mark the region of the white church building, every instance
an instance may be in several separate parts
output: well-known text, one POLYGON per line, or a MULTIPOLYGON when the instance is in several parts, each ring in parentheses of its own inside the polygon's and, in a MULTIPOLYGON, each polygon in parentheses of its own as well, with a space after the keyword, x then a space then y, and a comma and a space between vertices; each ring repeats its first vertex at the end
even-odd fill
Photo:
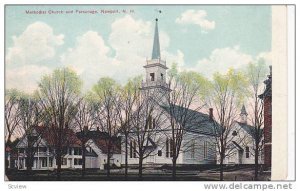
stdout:
MULTIPOLYGON (((211 110, 210 115, 189 109, 187 109, 188 115, 192 113, 194 120, 187 123, 182 142, 181 147, 177 161, 177 165, 188 164, 216 164, 216 151, 214 133, 215 124, 212 119, 213 112, 211 110)), ((153 47, 151 60, 147 60, 144 66, 146 75, 139 91, 148 91, 159 92, 160 95, 155 108, 157 112, 162 112, 158 110, 164 110, 162 118, 168 119, 167 118, 174 117, 176 121, 179 121, 180 116, 171 116, 168 104, 164 103, 164 97, 171 91, 166 81, 167 67, 165 60, 161 59, 158 26, 158 20, 156 19, 153 47)), ((150 154, 143 161, 144 164, 153 164, 157 165, 168 164, 172 164, 172 157, 173 153, 171 148, 172 140, 171 128, 168 120, 167 120, 158 127, 153 123, 152 128, 157 128, 157 132, 155 132, 155 137, 149 137, 149 140, 145 146, 152 150, 150 154), (157 137, 159 137, 159 141, 157 141, 157 137)), ((139 163, 137 149, 137 138, 134 131, 130 135, 131 137, 128 142, 129 148, 128 155, 128 165, 136 165, 139 163)), ((123 141, 122 148, 122 164, 125 164, 125 144, 123 141)), ((181 110, 180 106, 171 106, 176 110, 181 110)), ((175 111, 174 113, 179 113, 175 111)))

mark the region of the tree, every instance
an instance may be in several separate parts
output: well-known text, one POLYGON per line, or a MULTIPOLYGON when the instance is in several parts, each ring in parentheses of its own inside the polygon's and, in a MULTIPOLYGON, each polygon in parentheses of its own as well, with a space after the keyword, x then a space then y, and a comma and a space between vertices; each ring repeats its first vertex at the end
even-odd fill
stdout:
POLYGON ((78 136, 81 142, 82 158, 82 177, 86 176, 85 175, 86 153, 86 149, 85 145, 89 138, 88 135, 89 130, 93 128, 95 125, 95 121, 92 104, 84 97, 80 99, 77 107, 77 111, 75 116, 74 119, 73 127, 76 129, 73 129, 77 132, 77 136, 78 136))
POLYGON ((142 79, 141 75, 136 77, 128 80, 124 87, 122 87, 120 94, 120 98, 118 102, 117 101, 118 106, 116 107, 117 109, 118 118, 120 126, 120 130, 119 132, 124 136, 125 152, 125 179, 127 179, 128 175, 128 148, 130 131, 132 130, 131 125, 131 120, 133 116, 135 107, 134 107, 139 95, 139 89, 142 79))
POLYGON ((15 89, 10 89, 5 92, 5 117, 5 143, 6 145, 11 143, 12 140, 11 139, 14 134, 15 134, 21 120, 20 115, 19 101, 22 94, 22 93, 15 89))
POLYGON ((107 136, 103 138, 106 150, 102 152, 107 152, 107 161, 106 165, 107 173, 107 177, 111 176, 110 175, 110 160, 113 154, 117 148, 115 146, 116 142, 116 138, 119 131, 118 116, 118 106, 120 87, 113 79, 105 77, 107 78, 100 78, 96 85, 94 85, 91 93, 94 98, 96 103, 94 109, 96 117, 96 122, 99 126, 102 132, 105 132, 107 136))
POLYGON ((82 82, 78 76, 75 72, 68 68, 55 69, 52 74, 43 76, 39 84, 39 90, 37 91, 37 95, 41 104, 43 110, 46 116, 45 120, 45 124, 47 124, 47 132, 48 136, 52 139, 50 144, 54 147, 55 151, 57 170, 57 179, 60 180, 61 174, 61 162, 63 154, 63 147, 67 145, 70 141, 70 123, 74 118, 76 114, 76 109, 78 105, 78 98, 81 90, 82 82))
POLYGON ((193 124, 197 125, 201 125, 197 120, 197 112, 204 106, 199 103, 199 99, 198 95, 202 94, 205 92, 200 92, 202 87, 206 86, 207 80, 196 72, 184 72, 178 73, 175 65, 173 65, 171 70, 169 73, 169 85, 172 90, 168 95, 168 107, 165 107, 169 114, 168 116, 168 120, 170 124, 171 134, 170 148, 172 155, 172 176, 173 180, 176 180, 176 165, 179 154, 182 152, 189 150, 188 145, 183 145, 183 139, 188 129, 188 125, 193 124), (191 111, 193 108, 193 112, 191 111))
POLYGON ((139 172, 138 174, 139 180, 142 180, 143 168, 143 162, 147 157, 151 157, 157 153, 154 153, 157 144, 158 146, 162 140, 162 136, 164 135, 161 131, 166 120, 163 116, 164 116, 165 111, 161 109, 159 104, 162 97, 161 91, 154 89, 147 90, 140 90, 134 105, 134 112, 130 121, 131 128, 130 135, 130 155, 134 158, 138 158, 139 164, 139 172))
POLYGON ((26 151, 26 167, 29 172, 32 170, 34 160, 34 156, 37 151, 35 148, 39 146, 43 132, 38 131, 35 129, 38 125, 39 123, 43 121, 43 115, 38 101, 34 96, 23 94, 19 101, 20 117, 20 130, 25 133, 23 134, 26 136, 27 144, 25 151, 26 151))
POLYGON ((245 77, 242 72, 229 69, 226 74, 215 73, 211 84, 211 88, 207 100, 208 105, 216 110, 216 115, 213 116, 215 136, 214 137, 217 144, 217 151, 219 156, 220 164, 220 180, 223 180, 224 163, 224 159, 231 154, 231 150, 228 150, 228 147, 231 141, 229 134, 232 133, 232 129, 237 118, 239 109, 242 102, 244 98, 247 86, 247 82, 245 77))
POLYGON ((263 83, 262 83, 267 73, 267 67, 264 61, 265 60, 260 60, 256 63, 250 63, 247 65, 246 72, 246 76, 248 80, 249 84, 249 91, 250 93, 248 97, 251 110, 249 117, 250 117, 250 122, 253 127, 251 133, 254 139, 254 146, 255 168, 255 175, 254 179, 257 180, 258 176, 259 164, 258 165, 259 154, 261 153, 262 145, 263 134, 264 114, 263 116, 264 108, 263 99, 259 99, 259 93, 263 92, 264 88, 263 83))

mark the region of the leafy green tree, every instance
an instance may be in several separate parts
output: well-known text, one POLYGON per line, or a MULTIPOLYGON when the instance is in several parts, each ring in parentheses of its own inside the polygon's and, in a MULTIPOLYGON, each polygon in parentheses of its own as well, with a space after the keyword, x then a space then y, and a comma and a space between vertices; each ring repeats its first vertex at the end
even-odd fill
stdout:
POLYGON ((44 75, 39 83, 39 88, 37 92, 36 92, 40 102, 42 108, 45 113, 47 121, 44 122, 48 127, 47 132, 50 138, 52 138, 51 142, 55 150, 57 170, 57 179, 59 180, 61 176, 61 164, 63 153, 63 147, 66 147, 71 140, 69 140, 70 128, 70 123, 74 118, 76 114, 78 103, 82 85, 82 82, 78 75, 72 70, 68 68, 60 68, 53 71, 53 73, 48 75, 44 75))
POLYGON ((255 168, 255 175, 254 179, 256 180, 258 179, 259 163, 258 165, 259 155, 261 155, 263 144, 262 145, 263 134, 264 114, 263 116, 264 108, 263 99, 260 99, 259 96, 260 93, 264 92, 264 88, 263 82, 267 74, 267 67, 264 61, 264 60, 261 59, 256 62, 249 63, 246 68, 245 70, 245 74, 249 84, 248 91, 249 93, 247 97, 250 108, 251 109, 249 115, 250 120, 250 125, 253 126, 251 133, 254 138, 254 146, 255 168))
POLYGON ((106 150, 104 151, 107 155, 107 160, 106 165, 107 175, 109 178, 110 174, 111 158, 113 154, 117 148, 114 146, 116 143, 116 138, 119 131, 118 116, 118 106, 120 90, 120 85, 114 80, 108 77, 104 77, 99 80, 96 85, 93 86, 92 91, 90 95, 95 102, 96 106, 94 111, 96 116, 96 125, 100 126, 101 131, 106 133, 108 135, 105 139, 105 146, 106 150))
POLYGON ((127 180, 128 174, 128 149, 130 132, 132 129, 131 125, 131 121, 133 117, 135 109, 135 104, 139 96, 140 88, 139 90, 142 80, 142 76, 137 76, 133 78, 128 80, 126 84, 120 89, 120 94, 119 101, 116 103, 118 104, 117 109, 118 118, 120 126, 120 133, 122 133, 124 140, 125 150, 122 152, 125 152, 125 177, 127 180))
POLYGON ((217 145, 217 151, 219 156, 220 168, 220 180, 224 179, 223 175, 224 167, 224 159, 228 154, 227 149, 230 142, 230 134, 233 127, 234 122, 237 120, 239 109, 244 99, 247 94, 247 80, 245 76, 242 72, 233 69, 229 69, 226 74, 216 73, 214 74, 213 79, 211 83, 209 94, 207 98, 207 104, 212 108, 216 110, 216 115, 213 116, 215 124, 214 127, 215 134, 215 138, 217 145))
POLYGON ((196 72, 188 71, 178 72, 176 64, 173 64, 168 74, 169 76, 169 86, 172 91, 168 94, 167 99, 167 107, 164 108, 169 112, 168 119, 170 126, 171 133, 170 135, 170 148, 172 155, 172 176, 173 180, 176 180, 176 166, 178 157, 181 152, 184 152, 190 149, 188 145, 183 145, 183 139, 186 133, 187 126, 192 123, 196 123, 197 117, 196 112, 190 112, 191 110, 198 111, 204 106, 202 99, 206 93, 206 87, 208 83, 208 80, 196 72))

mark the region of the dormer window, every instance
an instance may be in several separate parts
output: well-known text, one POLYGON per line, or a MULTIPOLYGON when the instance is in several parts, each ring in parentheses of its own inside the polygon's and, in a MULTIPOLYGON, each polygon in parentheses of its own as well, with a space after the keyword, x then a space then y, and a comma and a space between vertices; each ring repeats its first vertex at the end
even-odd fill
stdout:
POLYGON ((150 73, 150 80, 153 81, 154 81, 155 77, 155 74, 154 73, 150 73))

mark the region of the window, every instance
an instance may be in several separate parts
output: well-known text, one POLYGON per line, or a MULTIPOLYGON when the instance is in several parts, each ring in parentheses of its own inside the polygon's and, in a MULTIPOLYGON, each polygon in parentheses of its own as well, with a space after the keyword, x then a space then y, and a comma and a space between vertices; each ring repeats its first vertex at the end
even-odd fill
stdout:
POLYGON ((232 134, 232 136, 237 136, 237 131, 233 131, 232 134))
POLYGON ((166 157, 169 157, 169 141, 167 137, 166 142, 166 157))
POLYGON ((133 146, 133 157, 136 158, 137 158, 136 145, 136 141, 134 139, 133 146))
POLYGON ((53 165, 53 158, 51 156, 49 159, 49 167, 52 167, 53 165))
POLYGON ((62 150, 63 155, 64 154, 68 154, 68 148, 66 147, 65 146, 62 150))
POLYGON ((74 161, 74 165, 82 165, 82 159, 79 159, 75 158, 74 161))
POLYGON ((249 147, 247 145, 245 149, 246 151, 246 158, 249 158, 249 147))
POLYGON ((42 167, 47 167, 47 158, 42 158, 42 167))
POLYGON ((150 73, 150 80, 153 81, 154 81, 155 77, 155 74, 154 73, 150 73))
POLYGON ((69 155, 72 155, 72 148, 69 148, 68 151, 69 151, 69 155))
POLYGON ((162 156, 162 150, 158 150, 158 156, 162 156))
POLYGON ((156 121, 154 117, 152 123, 153 130, 154 128, 155 130, 156 125, 156 121))
POLYGON ((74 148, 74 155, 82 155, 82 151, 81 148, 74 148))
POLYGON ((161 72, 161 80, 165 79, 164 78, 163 74, 161 72))
POLYGON ((208 142, 206 141, 204 141, 204 159, 206 159, 208 155, 208 142))
POLYGON ((147 123, 148 129, 152 129, 152 117, 150 116, 149 115, 147 123))
POLYGON ((191 153, 190 151, 191 155, 190 157, 192 158, 195 158, 195 143, 194 139, 191 143, 191 153))
POLYGON ((39 150, 41 152, 47 152, 47 147, 40 147, 39 150))
POLYGON ((130 158, 137 158, 136 145, 136 144, 135 140, 132 141, 131 139, 130 144, 130 158))
POLYGON ((133 158, 133 144, 131 140, 130 143, 130 158, 133 158))
POLYGON ((66 158, 62 158, 61 161, 61 165, 67 165, 67 159, 66 158))
POLYGON ((23 149, 22 147, 20 150, 19 148, 19 153, 24 153, 25 151, 24 147, 23 149))
POLYGON ((170 139, 170 147, 169 145, 170 151, 170 157, 173 157, 173 141, 174 140, 170 139))
POLYGON ((174 143, 172 139, 167 138, 166 141, 166 157, 173 157, 173 152, 175 155, 176 151, 176 149, 174 153, 173 150, 173 143, 174 143))

